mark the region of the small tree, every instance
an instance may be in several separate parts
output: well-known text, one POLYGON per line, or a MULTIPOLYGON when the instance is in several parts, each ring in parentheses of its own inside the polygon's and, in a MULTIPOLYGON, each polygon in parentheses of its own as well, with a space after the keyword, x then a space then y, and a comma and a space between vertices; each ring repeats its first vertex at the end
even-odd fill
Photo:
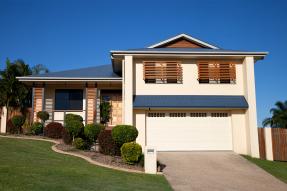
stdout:
POLYGON ((14 116, 13 116, 11 120, 13 125, 17 128, 18 134, 20 133, 21 128, 25 121, 25 117, 21 115, 16 115, 14 116))
POLYGON ((84 126, 81 120, 82 118, 81 116, 72 114, 67 114, 65 117, 64 126, 66 130, 67 128, 67 132, 68 131, 71 136, 72 134, 73 142, 75 138, 76 137, 82 133, 83 132, 83 128, 84 126))
POLYGON ((101 103, 100 106, 100 111, 101 123, 106 124, 108 121, 109 123, 110 118, 110 114, 111 106, 109 102, 105 101, 101 103))
POLYGON ((40 111, 38 112, 37 113, 37 118, 39 118, 41 120, 42 124, 45 124, 45 121, 49 119, 49 113, 46 111, 40 111))

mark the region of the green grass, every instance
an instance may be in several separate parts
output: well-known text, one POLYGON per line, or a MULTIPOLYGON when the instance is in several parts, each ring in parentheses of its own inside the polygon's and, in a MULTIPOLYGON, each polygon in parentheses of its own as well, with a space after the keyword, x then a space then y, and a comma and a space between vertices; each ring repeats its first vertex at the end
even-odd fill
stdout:
POLYGON ((249 156, 244 156, 245 158, 263 169, 279 179, 286 183, 287 183, 287 162, 270 161, 258 159, 257 158, 253 158, 249 156))
POLYGON ((75 157, 59 154, 51 150, 52 143, 41 141, 12 139, 6 138, 0 138, 0 190, 6 191, 13 190, 21 191, 22 190, 27 190, 31 191, 36 190, 42 190, 40 191, 50 190, 54 191, 59 190, 63 191, 68 190, 95 190, 99 191, 112 190, 158 190, 172 190, 165 178, 160 175, 149 175, 123 172, 92 165, 82 159, 75 157))

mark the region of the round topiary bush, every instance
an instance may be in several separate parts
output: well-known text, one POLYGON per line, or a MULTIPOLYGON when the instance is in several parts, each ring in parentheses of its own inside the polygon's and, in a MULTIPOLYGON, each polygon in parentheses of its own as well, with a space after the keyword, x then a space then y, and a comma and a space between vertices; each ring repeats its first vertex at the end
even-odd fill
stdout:
POLYGON ((138 135, 138 131, 134 126, 128 125, 116 125, 112 130, 112 136, 117 145, 120 147, 125 143, 135 141, 138 135))
POLYGON ((43 124, 39 122, 34 122, 31 127, 31 133, 35 135, 38 135, 42 133, 43 131, 43 124))
POLYGON ((25 121, 25 117, 21 115, 16 115, 12 117, 11 121, 14 126, 14 128, 15 126, 18 133, 22 132, 21 131, 21 128, 25 121))
POLYGON ((138 162, 142 154, 142 149, 140 145, 134 142, 130 142, 128 143, 124 143, 121 148, 121 155, 124 161, 128 164, 134 164, 138 162))
POLYGON ((100 147, 100 152, 103 154, 110 155, 114 156, 115 155, 119 156, 120 154, 120 146, 119 148, 113 139, 111 134, 111 130, 104 130, 102 131, 101 131, 98 137, 98 139, 100 147))
POLYGON ((39 118, 44 124, 45 122, 45 121, 49 119, 49 113, 46 111, 41 111, 37 112, 37 118, 39 118))
POLYGON ((83 129, 84 126, 82 122, 77 120, 73 120, 65 122, 65 127, 72 137, 73 139, 82 133, 83 129))
POLYGON ((75 120, 78 121, 83 122, 83 118, 79 115, 73 114, 66 114, 64 119, 65 123, 71 121, 75 120))
POLYGON ((62 139, 65 144, 71 144, 72 142, 72 138, 70 134, 67 130, 68 129, 63 128, 62 135, 62 139))
POLYGON ((56 122, 52 122, 50 123, 44 127, 44 136, 46 136, 50 138, 54 138, 57 139, 62 138, 63 125, 60 123, 56 122))
POLYGON ((87 139, 91 142, 95 142, 98 137, 99 133, 103 130, 104 130, 105 127, 101 124, 87 124, 84 128, 84 134, 87 139))
POLYGON ((75 138, 73 142, 73 144, 75 147, 75 148, 83 150, 84 148, 85 150, 85 143, 83 139, 81 138, 75 138))

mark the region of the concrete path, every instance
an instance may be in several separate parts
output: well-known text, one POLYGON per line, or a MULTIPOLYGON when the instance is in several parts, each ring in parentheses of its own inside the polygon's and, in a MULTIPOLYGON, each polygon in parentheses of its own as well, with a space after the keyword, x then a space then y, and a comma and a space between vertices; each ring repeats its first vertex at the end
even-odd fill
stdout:
POLYGON ((175 191, 287 191, 287 184, 284 183, 242 157, 232 152, 166 152, 157 154, 161 163, 165 164, 166 166, 163 170, 163 172, 169 182, 175 191))

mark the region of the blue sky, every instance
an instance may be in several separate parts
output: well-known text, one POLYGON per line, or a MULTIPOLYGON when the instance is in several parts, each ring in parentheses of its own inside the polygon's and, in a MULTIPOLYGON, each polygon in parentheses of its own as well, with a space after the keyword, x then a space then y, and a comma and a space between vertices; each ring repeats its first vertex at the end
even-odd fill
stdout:
POLYGON ((256 63, 255 67, 258 119, 260 125, 263 118, 269 116, 269 110, 277 100, 287 100, 286 76, 287 66, 286 56, 287 46, 287 1, 246 0, 205 0, 191 1, 177 0, 171 1, 147 0, 139 1, 79 0, 0 0, 0 69, 4 68, 6 58, 13 60, 20 58, 30 65, 43 64, 53 71, 92 66, 110 63, 109 51, 118 49, 141 48, 180 33, 186 33, 226 49, 261 51, 269 51, 270 53, 265 60, 256 63))

